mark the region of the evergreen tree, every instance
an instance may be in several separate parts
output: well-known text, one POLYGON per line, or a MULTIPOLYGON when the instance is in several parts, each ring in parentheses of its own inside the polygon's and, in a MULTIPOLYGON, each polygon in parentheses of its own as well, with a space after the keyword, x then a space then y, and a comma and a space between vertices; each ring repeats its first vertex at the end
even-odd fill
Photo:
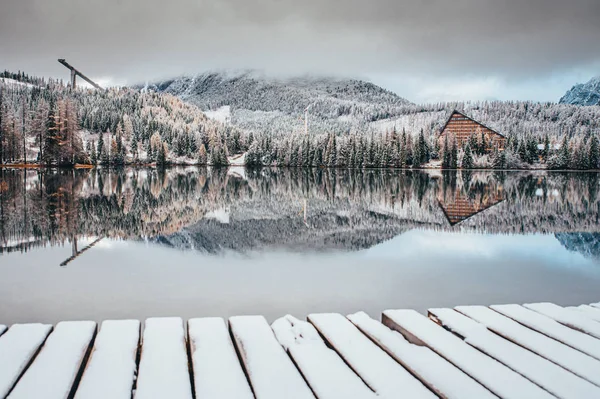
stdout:
POLYGON ((544 138, 544 142, 543 145, 544 147, 541 154, 544 162, 547 162, 549 157, 550 151, 550 140, 548 134, 546 134, 544 138))
POLYGON ((458 167, 458 149, 456 140, 453 140, 452 144, 451 157, 451 168, 453 169, 457 169, 458 167))
POLYGON ((465 148, 463 158, 461 164, 461 168, 464 169, 473 169, 474 165, 473 160, 471 148, 469 144, 468 142, 465 148))
POLYGON ((94 142, 92 141, 87 143, 91 143, 90 156, 90 158, 92 165, 97 165, 97 161, 98 161, 97 157, 96 146, 94 142))

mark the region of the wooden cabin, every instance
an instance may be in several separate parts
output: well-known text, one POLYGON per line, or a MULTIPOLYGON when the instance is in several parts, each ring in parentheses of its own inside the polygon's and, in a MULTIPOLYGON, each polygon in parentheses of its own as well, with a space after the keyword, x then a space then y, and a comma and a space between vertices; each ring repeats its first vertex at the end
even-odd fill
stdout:
POLYGON ((452 134, 455 138, 459 147, 463 147, 473 134, 478 139, 482 134, 486 137, 487 148, 489 152, 496 147, 501 151, 505 150, 506 141, 506 137, 498 132, 454 109, 441 131, 438 139, 441 147, 445 140, 446 134, 452 134))

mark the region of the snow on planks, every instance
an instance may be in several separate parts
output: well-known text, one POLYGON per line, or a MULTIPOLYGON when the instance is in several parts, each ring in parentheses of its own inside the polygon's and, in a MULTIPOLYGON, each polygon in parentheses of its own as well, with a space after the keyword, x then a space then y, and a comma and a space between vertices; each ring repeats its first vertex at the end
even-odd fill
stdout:
POLYGON ((580 351, 599 360, 600 360, 600 340, 586 334, 563 325, 551 318, 529 309, 523 307, 519 305, 494 305, 490 307, 500 313, 530 328, 580 351))
POLYGON ((358 327, 361 331, 419 379, 434 392, 443 399, 489 399, 497 397, 473 379, 427 347, 416 345, 409 342, 399 333, 390 329, 379 322, 371 318, 364 311, 348 316, 350 321, 358 327))
POLYGON ((188 335, 190 343, 190 350, 194 379, 195 397, 205 399, 254 399, 253 395, 234 348, 224 318, 199 318, 188 320, 188 335))
POLYGON ((67 398, 71 393, 79 372, 96 330, 96 322, 87 321, 78 322, 62 322, 58 324, 48 338, 35 360, 16 385, 8 398, 13 399, 28 399, 32 398, 59 399, 67 398))
POLYGON ((535 383, 561 399, 574 399, 600 397, 600 388, 528 350, 516 345, 492 332, 483 325, 452 309, 430 309, 429 313, 437 322, 451 331, 464 338, 465 342, 494 358, 535 383))
POLYGON ((0 398, 4 398, 11 390, 41 346, 52 329, 52 325, 32 324, 14 324, 5 335, 0 336, 0 398))
POLYGON ((105 398, 118 399, 130 399, 137 367, 136 363, 140 334, 140 322, 136 320, 127 320, 113 321, 109 320, 103 322, 95 342, 93 351, 84 373, 75 397, 77 399, 101 399, 105 398))
MULTIPOLYGON (((545 315, 557 321, 562 324, 574 329, 590 335, 596 338, 600 338, 600 324, 577 312, 551 303, 533 303, 531 304, 524 304, 524 307, 545 315)), ((597 342, 600 346, 600 341, 597 342)))
POLYGON ((430 391, 417 379, 362 333, 346 318, 338 314, 310 314, 308 319, 326 340, 340 355, 346 362, 362 379, 367 385, 379 395, 393 397, 426 398, 437 398, 434 394, 430 391))
POLYGON ((313 399, 314 395, 293 363, 283 348, 278 342, 272 330, 264 317, 260 316, 237 316, 229 319, 231 331, 236 345, 255 395, 257 399, 313 399))
POLYGON ((413 310, 386 310, 383 315, 384 324, 401 333, 411 341, 425 345, 435 351, 503 399, 513 399, 554 398, 554 396, 485 354, 467 344, 462 340, 422 315, 413 310))
POLYGON ((536 313, 521 307, 516 307, 517 312, 506 311, 514 305, 491 306, 502 313, 483 306, 464 306, 454 308, 460 312, 484 325, 489 329, 509 340, 532 351, 600 387, 600 362, 589 356, 520 324, 500 313, 518 314, 519 308, 527 312, 536 313))
POLYGON ((192 395, 184 327, 182 318, 148 318, 145 323, 140 364, 135 399, 159 398, 180 399, 192 399, 192 395))
POLYGON ((600 308, 593 307, 589 305, 581 305, 577 307, 571 307, 567 308, 570 309, 578 311, 584 314, 588 317, 596 321, 600 322, 600 308))
POLYGON ((288 315, 277 320, 272 324, 272 328, 278 341, 288 352, 312 389, 318 399, 335 399, 339 398, 374 399, 378 397, 346 364, 335 351, 327 347, 316 330, 311 324, 288 315))

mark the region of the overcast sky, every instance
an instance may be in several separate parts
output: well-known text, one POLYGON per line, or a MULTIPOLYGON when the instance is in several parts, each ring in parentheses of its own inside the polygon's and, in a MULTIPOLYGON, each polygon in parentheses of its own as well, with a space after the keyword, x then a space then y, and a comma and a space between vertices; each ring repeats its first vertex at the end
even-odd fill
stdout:
POLYGON ((414 102, 487 99, 556 101, 572 85, 600 74, 600 0, 252 0, 0 0, 0 69, 21 70, 38 75, 68 78, 68 71, 55 60, 63 57, 89 76, 105 84, 125 84, 214 69, 232 68, 236 69, 257 68, 276 74, 324 74, 365 78, 385 87, 414 102))

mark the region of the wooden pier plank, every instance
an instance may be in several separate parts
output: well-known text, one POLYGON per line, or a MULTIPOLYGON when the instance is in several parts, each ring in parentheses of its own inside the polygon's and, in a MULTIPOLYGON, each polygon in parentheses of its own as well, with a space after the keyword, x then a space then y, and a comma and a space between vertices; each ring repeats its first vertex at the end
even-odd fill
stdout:
POLYGON ((508 314, 518 314, 519 308, 529 312, 536 313, 521 307, 516 308, 517 312, 510 311, 512 305, 492 306, 499 311, 482 306, 469 306, 455 307, 458 311, 486 326, 490 330, 519 345, 561 366, 575 374, 600 387, 600 362, 595 359, 560 342, 537 332, 504 315, 504 311, 508 314))
POLYGON ((9 396, 10 399, 29 399, 33 398, 56 399, 66 399, 71 393, 75 386, 79 373, 83 366, 83 362, 88 351, 96 331, 96 323, 89 321, 80 321, 76 322, 64 322, 58 323, 54 330, 49 336, 37 357, 18 382, 9 396))
POLYGON ((221 318, 197 318, 188 321, 188 333, 194 380, 195 397, 206 399, 254 399, 253 395, 234 348, 225 320, 221 318))
POLYGON ((229 319, 230 329, 245 370, 257 399, 314 399, 314 395, 300 373, 276 338, 265 318, 261 316, 237 316, 229 319))
POLYGON ((538 332, 563 343, 596 359, 600 360, 600 340, 581 332, 568 327, 543 314, 534 311, 518 305, 492 305, 492 309, 538 332))
POLYGON ((105 398, 118 399, 130 399, 137 368, 136 360, 140 336, 140 322, 136 320, 108 320, 103 322, 95 342, 91 357, 86 367, 75 397, 77 399, 101 399, 105 398))
POLYGON ((574 399, 600 397, 600 388, 540 356, 497 335, 478 322, 452 309, 430 309, 429 312, 432 318, 441 325, 463 338, 470 345, 487 354, 561 399, 574 399))
POLYGON ((341 398, 374 399, 378 397, 348 366, 335 351, 327 347, 317 331, 311 324, 297 319, 292 316, 288 315, 277 320, 272 324, 272 328, 278 341, 288 352, 301 372, 318 399, 336 399, 341 398))
POLYGON ((386 310, 383 315, 383 322, 390 328, 400 332, 411 342, 427 346, 449 361, 500 397, 504 399, 516 399, 551 398, 555 397, 496 360, 484 354, 424 316, 413 310, 386 310))
POLYGON ((0 398, 6 397, 30 363, 46 339, 52 328, 52 325, 34 324, 15 324, 4 335, 0 336, 0 398))
MULTIPOLYGON (((531 303, 529 304, 524 304, 524 307, 547 316, 566 326, 592 336, 596 338, 600 338, 600 324, 577 312, 551 303, 531 303)), ((597 342, 600 346, 600 341, 597 342)))
POLYGON ((494 394, 449 362, 427 347, 410 343, 399 333, 390 329, 378 321, 370 318, 364 311, 348 316, 349 320, 359 328, 362 332, 414 375, 425 385, 442 399, 485 399, 498 398, 494 394))
POLYGON ((566 309, 570 309, 578 311, 586 315, 587 317, 592 319, 598 322, 600 322, 600 308, 593 307, 589 305, 581 305, 577 307, 570 307, 566 309))
POLYGON ((392 397, 427 398, 437 397, 417 379, 391 357, 357 329, 347 318, 338 314, 310 314, 308 319, 325 339, 372 390, 381 396, 392 397))
POLYGON ((192 399, 192 394, 188 363, 186 340, 182 318, 173 317, 171 318, 150 318, 146 320, 144 329, 138 379, 134 399, 162 398, 179 399, 192 399))

